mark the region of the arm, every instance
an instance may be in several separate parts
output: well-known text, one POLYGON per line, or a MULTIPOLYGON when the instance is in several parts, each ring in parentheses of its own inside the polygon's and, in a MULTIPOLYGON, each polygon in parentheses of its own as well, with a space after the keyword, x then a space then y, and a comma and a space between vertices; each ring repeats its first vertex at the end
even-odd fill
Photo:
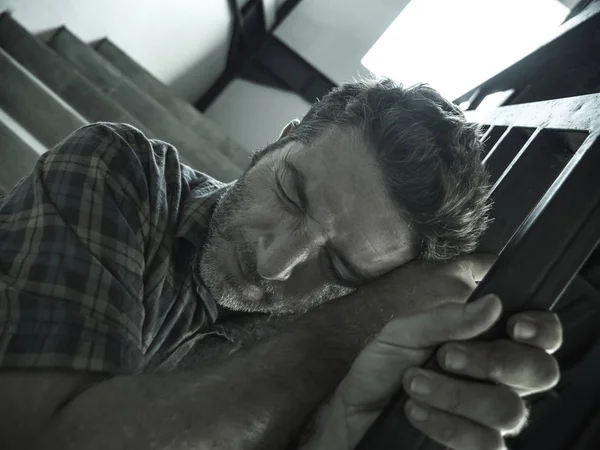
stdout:
MULTIPOLYGON (((0 376, 0 442, 3 447, 18 449, 148 448, 152 444, 173 449, 198 447, 251 448, 278 448, 296 434, 306 418, 346 372, 355 355, 394 313, 408 313, 412 307, 429 307, 436 301, 448 301, 455 286, 461 300, 467 297, 470 285, 446 269, 403 268, 349 296, 335 301, 309 313, 275 339, 241 352, 207 370, 176 374, 120 375, 109 378, 106 374, 139 374, 158 346, 152 344, 152 333, 143 333, 153 302, 141 308, 139 292, 144 292, 145 267, 153 266, 155 252, 148 250, 150 224, 157 220, 157 210, 169 212, 177 208, 150 207, 152 194, 148 189, 160 174, 174 171, 149 170, 175 157, 169 148, 161 153, 130 128, 100 125, 80 130, 39 160, 34 171, 2 205, 1 215, 28 219, 0 221, 0 360, 3 371, 0 376), (125 255, 115 251, 115 243, 128 250, 125 255)), ((166 193, 179 192, 177 181, 164 180, 166 193)), ((161 317, 160 310, 152 309, 153 317, 161 317)))
POLYGON ((24 436, 39 436, 35 445, 24 445, 20 448, 69 449, 127 449, 166 448, 177 449, 198 448, 281 448, 297 434, 307 418, 346 373, 355 356, 392 316, 432 307, 435 303, 459 301, 467 297, 473 284, 470 266, 463 261, 437 267, 414 264, 402 268, 348 296, 328 303, 297 319, 288 329, 272 339, 237 353, 230 358, 206 370, 175 374, 119 376, 101 381, 65 373, 55 375, 44 372, 32 372, 25 377, 4 373, 0 379, 0 405, 12 414, 13 420, 25 424, 19 428, 5 421, 2 440, 11 448, 19 449, 17 445, 8 445, 10 436, 14 443, 24 436), (47 411, 44 415, 34 417, 26 405, 30 399, 26 392, 36 393, 37 410, 47 411), (55 385, 41 391, 39 386, 49 382, 51 376, 56 376, 55 385), (48 390, 61 391, 54 398, 43 394, 48 390), (10 386, 13 394, 5 391, 4 386, 10 386))
MULTIPOLYGON (((507 339, 481 341, 471 340, 491 326, 500 316, 501 302, 493 296, 487 296, 467 305, 447 304, 431 310, 390 321, 378 335, 356 358, 349 372, 318 415, 313 432, 304 443, 302 450, 353 450, 401 386, 410 398, 403 406, 408 419, 413 426, 444 446, 455 450, 506 449, 505 437, 517 435, 527 423, 527 407, 521 397, 551 389, 559 380, 559 370, 556 359, 551 355, 562 344, 562 328, 557 316, 549 312, 537 311, 516 314, 507 321, 507 339), (435 352, 439 368, 435 370, 418 368, 432 353, 438 344, 444 344, 435 352)), ((374 444, 372 438, 359 447, 374 444)))
POLYGON ((262 436, 275 445, 298 428, 305 417, 340 379, 364 341, 390 317, 371 305, 363 310, 356 295, 315 312, 300 321, 277 340, 243 352, 209 370, 167 375, 138 375, 152 372, 147 363, 162 344, 153 342, 152 317, 163 320, 165 312, 149 300, 144 280, 155 274, 146 270, 165 257, 153 245, 148 232, 158 220, 155 232, 168 228, 177 218, 170 215, 180 204, 154 202, 152 196, 172 200, 184 189, 173 165, 179 163, 171 148, 155 148, 134 130, 127 127, 102 124, 80 129, 54 149, 42 156, 31 173, 0 207, 0 447, 13 449, 50 448, 148 448, 149 441, 170 448, 197 447, 198 443, 220 442, 230 448, 250 446, 262 436), (152 191, 161 175, 168 176, 152 191), (354 313, 345 316, 346 303, 354 313), (164 170, 159 167, 169 161, 173 164, 164 170))
POLYGON ((43 427, 36 448, 55 449, 104 449, 189 448, 281 448, 297 433, 307 417, 345 374, 357 353, 369 337, 376 333, 389 316, 366 305, 359 296, 351 296, 324 306, 300 318, 289 331, 248 351, 242 352, 207 371, 157 375, 120 376, 95 384, 77 395, 52 416, 43 427), (354 314, 343 314, 349 310, 355 312, 360 321, 353 320, 354 314))

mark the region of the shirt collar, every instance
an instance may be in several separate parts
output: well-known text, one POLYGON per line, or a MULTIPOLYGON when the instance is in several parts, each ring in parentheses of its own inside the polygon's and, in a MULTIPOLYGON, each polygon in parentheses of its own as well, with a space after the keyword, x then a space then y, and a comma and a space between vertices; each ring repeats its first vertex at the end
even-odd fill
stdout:
POLYGON ((189 193, 183 204, 176 236, 185 239, 194 245, 198 251, 200 250, 206 238, 211 218, 215 207, 217 203, 226 191, 235 184, 235 181, 230 183, 223 183, 208 177, 202 183, 192 188, 189 193))
POLYGON ((192 259, 192 275, 197 293, 202 300, 211 322, 215 323, 219 314, 219 307, 215 300, 199 277, 198 271, 196 266, 200 252, 206 238, 210 222, 215 206, 224 194, 235 182, 223 183, 206 176, 202 178, 200 182, 191 184, 189 192, 183 203, 176 236, 189 242, 194 246, 194 255, 192 259))

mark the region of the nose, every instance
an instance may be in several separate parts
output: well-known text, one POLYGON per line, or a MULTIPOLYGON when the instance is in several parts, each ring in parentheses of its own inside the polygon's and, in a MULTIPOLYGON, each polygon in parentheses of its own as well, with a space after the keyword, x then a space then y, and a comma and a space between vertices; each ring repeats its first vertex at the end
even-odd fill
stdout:
POLYGON ((307 240, 294 236, 294 239, 288 234, 284 232, 279 232, 268 235, 259 237, 257 244, 257 269, 258 273, 263 279, 283 281, 287 280, 290 276, 294 268, 306 260, 310 252, 310 244, 307 240))

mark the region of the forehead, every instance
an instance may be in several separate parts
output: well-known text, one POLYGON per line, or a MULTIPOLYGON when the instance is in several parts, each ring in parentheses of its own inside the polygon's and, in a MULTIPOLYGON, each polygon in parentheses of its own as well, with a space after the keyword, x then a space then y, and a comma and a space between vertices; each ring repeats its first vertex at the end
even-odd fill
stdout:
POLYGON ((309 207, 308 217, 325 231, 332 245, 337 248, 364 273, 372 277, 378 276, 416 257, 417 249, 416 234, 386 191, 376 159, 358 133, 337 131, 324 136, 315 143, 308 147, 293 143, 281 152, 276 152, 273 157, 281 161, 284 157, 301 172, 304 179, 305 193, 309 207))

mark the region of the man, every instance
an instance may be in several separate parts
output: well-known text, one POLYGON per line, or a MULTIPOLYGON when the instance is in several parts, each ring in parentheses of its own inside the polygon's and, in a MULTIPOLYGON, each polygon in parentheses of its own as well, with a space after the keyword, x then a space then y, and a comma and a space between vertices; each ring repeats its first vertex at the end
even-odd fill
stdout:
POLYGON ((508 324, 508 339, 496 342, 470 341, 497 321, 502 305, 496 297, 485 298, 466 306, 462 304, 489 266, 484 257, 459 255, 472 252, 487 223, 487 178, 481 166, 479 136, 454 106, 425 85, 406 89, 386 81, 345 84, 314 105, 302 121, 291 122, 277 142, 256 154, 243 177, 226 186, 179 163, 176 151, 166 143, 150 140, 128 125, 98 124, 80 129, 42 157, 31 174, 11 191, 0 206, 0 416, 0 441, 10 449, 285 449, 326 399, 305 439, 292 446, 325 450, 354 448, 391 396, 403 385, 412 397, 406 408, 411 422, 429 436, 454 449, 503 449, 505 435, 519 431, 527 417, 522 396, 551 388, 558 380, 558 368, 550 353, 561 345, 561 328, 555 316, 534 311, 512 317, 508 324), (291 318, 272 337, 218 352, 229 357, 202 359, 215 339, 236 341, 234 322, 240 316, 266 318, 258 335, 280 317, 291 318), (437 355, 444 373, 416 369, 441 343, 437 355))

